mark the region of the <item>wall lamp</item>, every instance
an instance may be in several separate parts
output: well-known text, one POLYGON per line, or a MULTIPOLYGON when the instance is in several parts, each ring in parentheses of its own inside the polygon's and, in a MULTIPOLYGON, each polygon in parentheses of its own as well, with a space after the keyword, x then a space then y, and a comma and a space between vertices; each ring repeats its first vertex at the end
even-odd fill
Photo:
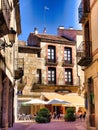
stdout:
POLYGON ((4 38, 4 41, 0 39, 0 49, 5 49, 7 47, 12 47, 15 41, 16 32, 15 29, 14 31, 12 27, 9 31, 8 36, 10 44, 7 44, 6 40, 4 38))

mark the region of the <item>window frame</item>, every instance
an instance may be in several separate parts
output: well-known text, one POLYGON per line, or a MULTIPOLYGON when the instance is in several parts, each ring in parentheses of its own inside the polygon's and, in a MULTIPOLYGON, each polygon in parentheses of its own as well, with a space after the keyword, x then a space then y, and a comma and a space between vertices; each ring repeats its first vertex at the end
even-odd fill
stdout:
POLYGON ((65 68, 64 76, 65 82, 65 83, 69 85, 73 85, 73 80, 72 69, 70 68, 65 68))
POLYGON ((48 70, 48 84, 56 84, 56 68, 52 67, 49 67, 48 70))
POLYGON ((65 63, 70 64, 72 64, 72 48, 68 47, 64 47, 64 59, 65 63))
POLYGON ((55 62, 56 60, 56 50, 55 46, 50 46, 49 44, 48 49, 48 54, 47 59, 48 57, 48 62, 55 62))

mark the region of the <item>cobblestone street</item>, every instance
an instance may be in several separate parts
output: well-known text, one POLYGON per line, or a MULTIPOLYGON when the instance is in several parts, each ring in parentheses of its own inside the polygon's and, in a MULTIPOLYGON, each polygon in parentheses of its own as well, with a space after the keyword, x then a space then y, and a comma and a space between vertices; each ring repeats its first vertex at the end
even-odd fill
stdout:
POLYGON ((18 122, 14 124, 13 128, 9 128, 9 130, 86 130, 86 125, 85 121, 82 121, 78 120, 74 122, 70 122, 60 121, 62 120, 58 121, 53 121, 55 120, 51 121, 50 123, 43 124, 45 123, 41 124, 39 124, 35 122, 18 122))

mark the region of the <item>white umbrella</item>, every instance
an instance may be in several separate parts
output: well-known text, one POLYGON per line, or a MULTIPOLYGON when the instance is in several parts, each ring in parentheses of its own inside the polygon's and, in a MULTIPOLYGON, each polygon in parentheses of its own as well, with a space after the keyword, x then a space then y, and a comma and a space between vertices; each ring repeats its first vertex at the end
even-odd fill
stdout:
POLYGON ((55 98, 53 99, 48 101, 46 104, 69 104, 71 103, 60 99, 55 98))
POLYGON ((46 102, 40 99, 32 99, 32 100, 25 102, 21 103, 25 105, 26 104, 32 104, 37 105, 46 104, 46 102))

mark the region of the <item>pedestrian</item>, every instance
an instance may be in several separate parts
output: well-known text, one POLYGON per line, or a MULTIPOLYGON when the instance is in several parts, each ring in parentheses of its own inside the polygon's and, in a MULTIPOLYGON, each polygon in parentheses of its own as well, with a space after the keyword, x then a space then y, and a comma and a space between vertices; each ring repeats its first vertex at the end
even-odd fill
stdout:
POLYGON ((86 116, 86 110, 83 115, 83 119, 85 120, 86 116))
POLYGON ((57 116, 58 120, 60 117, 60 113, 58 113, 57 116))
POLYGON ((56 112, 53 113, 54 117, 53 116, 54 120, 57 116, 56 112))
POLYGON ((79 119, 82 120, 83 116, 82 112, 80 110, 79 115, 79 119))

